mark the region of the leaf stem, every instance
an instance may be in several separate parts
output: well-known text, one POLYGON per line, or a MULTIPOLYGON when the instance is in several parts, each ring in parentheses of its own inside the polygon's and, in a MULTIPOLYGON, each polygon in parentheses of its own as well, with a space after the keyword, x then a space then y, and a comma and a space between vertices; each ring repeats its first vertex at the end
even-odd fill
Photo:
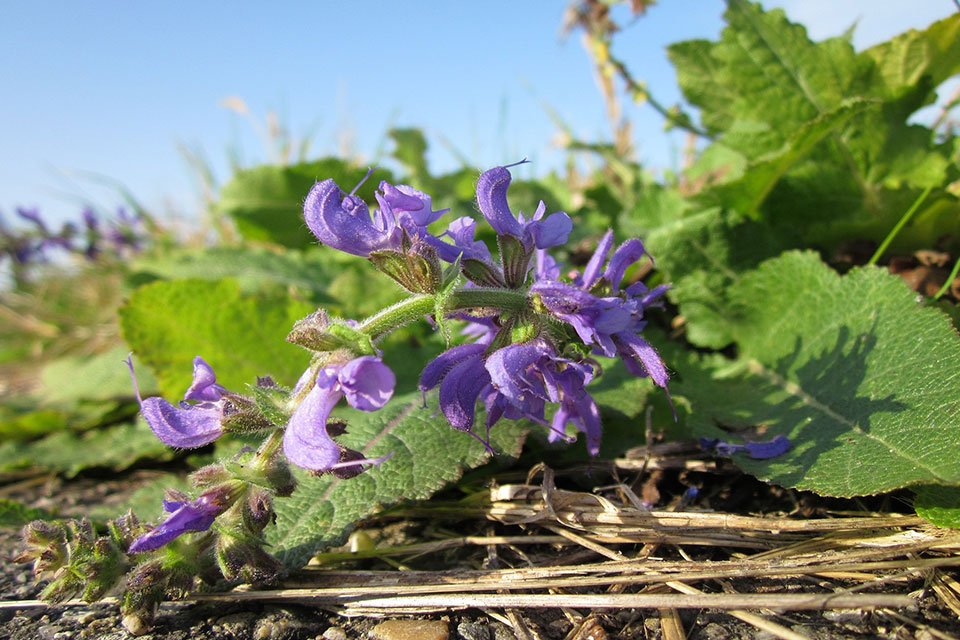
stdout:
POLYGON ((960 271, 960 259, 958 259, 943 286, 936 293, 933 297, 934 300, 937 300, 945 294, 950 289, 951 285, 960 271))
POLYGON ((867 264, 870 265, 875 265, 880 258, 884 253, 893 240, 912 217, 923 203, 933 188, 932 184, 926 188, 908 209, 889 233, 870 259, 867 264))

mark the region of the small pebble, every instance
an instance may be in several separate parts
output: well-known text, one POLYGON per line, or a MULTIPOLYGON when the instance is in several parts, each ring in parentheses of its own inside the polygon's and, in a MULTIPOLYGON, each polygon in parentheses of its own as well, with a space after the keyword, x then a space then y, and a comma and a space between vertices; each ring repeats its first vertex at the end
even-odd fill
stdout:
POLYGON ((491 636, 490 630, 487 625, 473 622, 461 622, 457 627, 457 632, 463 640, 490 640, 491 636))
POLYGON ((371 637, 377 640, 448 640, 448 626, 446 622, 429 620, 398 620, 388 620, 379 624, 371 630, 371 637))
POLYGON ((40 640, 54 640, 56 634, 60 631, 59 627, 52 625, 44 625, 39 627, 37 631, 40 640))
POLYGON ((333 626, 327 629, 322 635, 323 640, 348 640, 345 630, 340 627, 333 626))

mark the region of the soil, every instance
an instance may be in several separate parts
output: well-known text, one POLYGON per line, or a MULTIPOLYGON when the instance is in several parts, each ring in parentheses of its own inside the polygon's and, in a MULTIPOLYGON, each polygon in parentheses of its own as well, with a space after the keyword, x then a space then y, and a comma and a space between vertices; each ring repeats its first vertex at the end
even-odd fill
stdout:
MULTIPOLYGON (((301 639, 340 640, 371 637, 371 630, 384 619, 340 617, 334 613, 306 606, 282 606, 258 604, 167 603, 162 606, 153 629, 141 638, 152 640, 292 640, 301 639)), ((498 620, 505 613, 469 610, 419 617, 443 622, 451 640, 507 640, 526 637, 548 640, 600 640, 604 638, 653 639, 665 637, 657 613, 634 610, 592 613, 582 610, 587 622, 575 626, 562 611, 550 610, 511 612, 530 633, 529 637, 498 620)), ((922 593, 915 607, 894 612, 829 611, 825 612, 794 612, 770 617, 776 622, 806 637, 817 639, 852 638, 937 638, 960 637, 960 621, 925 585, 920 576, 907 585, 899 584, 897 591, 922 593)), ((0 638, 15 640, 127 639, 133 637, 122 627, 117 604, 101 604, 22 609, 0 609, 0 638)), ((109 501, 120 501, 151 477, 149 473, 135 472, 119 479, 83 478, 69 482, 55 479, 29 490, 30 495, 7 495, 41 507, 55 506, 66 516, 82 514, 87 507, 109 501)), ((719 611, 681 611, 680 618, 687 637, 693 640, 735 640, 774 637, 719 611)), ((43 585, 34 584, 29 566, 14 563, 20 544, 18 531, 0 529, 0 600, 35 600, 43 585)), ((730 584, 740 592, 790 592, 792 585, 769 579, 730 584)), ((797 580, 799 586, 810 586, 809 581, 797 580)))

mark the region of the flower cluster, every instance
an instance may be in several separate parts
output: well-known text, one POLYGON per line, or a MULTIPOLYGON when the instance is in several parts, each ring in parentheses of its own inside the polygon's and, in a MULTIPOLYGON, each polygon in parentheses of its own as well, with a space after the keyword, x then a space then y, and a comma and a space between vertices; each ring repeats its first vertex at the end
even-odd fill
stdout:
POLYGON ((273 499, 290 495, 296 483, 290 466, 347 480, 385 462, 390 456, 371 457, 338 441, 349 425, 331 416, 341 400, 358 411, 378 411, 391 399, 397 380, 376 346, 387 333, 424 316, 446 333, 447 320, 466 320, 471 342, 451 346, 424 365, 418 384, 424 396, 438 388, 439 409, 453 428, 479 440, 492 454, 491 430, 501 418, 526 420, 546 428, 550 439, 572 441, 574 432, 582 432, 590 455, 600 451, 602 428, 600 409, 587 388, 601 373, 599 357, 619 358, 629 371, 666 390, 669 372, 655 350, 642 336, 646 310, 659 304, 666 287, 649 288, 639 282, 623 285, 627 270, 646 255, 643 243, 631 238, 613 250, 613 234, 609 231, 584 269, 561 278, 561 266, 547 251, 566 244, 574 224, 565 212, 548 213, 542 201, 531 216, 512 212, 507 196, 512 179, 509 167, 496 167, 480 174, 477 184, 477 208, 496 236, 496 258, 478 231, 478 219, 460 215, 438 231, 445 210, 434 210, 431 197, 409 186, 380 182, 374 212, 355 195, 328 179, 315 184, 305 199, 303 218, 322 244, 365 259, 412 294, 406 299, 362 321, 330 318, 322 308, 295 324, 287 339, 313 352, 310 365, 291 389, 266 376, 239 392, 219 384, 213 367, 200 357, 194 358, 192 382, 176 405, 160 397, 142 398, 130 357, 127 362, 142 415, 158 438, 169 446, 185 449, 203 447, 230 433, 266 435, 257 451, 246 449, 231 460, 200 469, 190 477, 197 497, 170 491, 162 506, 165 516, 156 526, 130 521, 107 540, 65 530, 30 529, 35 549, 29 555, 39 572, 57 565, 63 574, 53 591, 68 595, 84 585, 68 576, 93 573, 102 576, 92 594, 108 588, 125 567, 136 562, 121 602, 128 629, 148 624, 162 596, 188 589, 194 576, 220 575, 229 580, 268 581, 280 574, 280 564, 264 551, 263 529, 273 520, 273 499), (482 404, 486 420, 479 428, 475 415, 482 404))

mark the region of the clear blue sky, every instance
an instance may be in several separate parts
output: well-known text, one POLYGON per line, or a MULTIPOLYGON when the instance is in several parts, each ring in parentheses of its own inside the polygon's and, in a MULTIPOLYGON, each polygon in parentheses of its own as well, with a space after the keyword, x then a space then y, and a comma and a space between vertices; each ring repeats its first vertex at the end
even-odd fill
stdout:
MULTIPOLYGON (((97 172, 123 183, 155 212, 191 218, 199 209, 191 174, 176 148, 177 141, 205 150, 222 180, 226 172, 226 148, 238 144, 249 163, 266 157, 251 125, 219 104, 229 96, 241 97, 258 117, 274 109, 295 133, 313 132, 315 154, 337 153, 346 138, 359 156, 371 159, 390 126, 418 126, 428 131, 433 168, 446 171, 458 163, 441 142, 442 137, 477 166, 490 166, 527 156, 536 161, 532 172, 556 167, 559 155, 550 143, 558 131, 542 107, 549 104, 583 137, 603 140, 609 136, 602 103, 578 35, 562 40, 559 27, 567 0, 436 0, 316 2, 132 2, 119 0, 28 2, 0 1, 0 149, 0 210, 9 216, 16 205, 37 205, 54 218, 75 217, 84 198, 106 208, 119 201, 112 189, 103 189, 76 172, 97 172)), ((664 0, 619 36, 615 50, 663 103, 675 103, 680 97, 663 47, 670 42, 696 37, 716 38, 722 27, 722 0, 664 0)), ((815 39, 837 34, 859 19, 855 43, 862 48, 911 27, 921 27, 956 10, 952 0, 771 0, 764 4, 784 7, 793 18, 807 23, 815 39)), ((680 141, 664 135, 659 117, 648 107, 631 107, 640 158, 653 167, 671 167, 680 141)))

